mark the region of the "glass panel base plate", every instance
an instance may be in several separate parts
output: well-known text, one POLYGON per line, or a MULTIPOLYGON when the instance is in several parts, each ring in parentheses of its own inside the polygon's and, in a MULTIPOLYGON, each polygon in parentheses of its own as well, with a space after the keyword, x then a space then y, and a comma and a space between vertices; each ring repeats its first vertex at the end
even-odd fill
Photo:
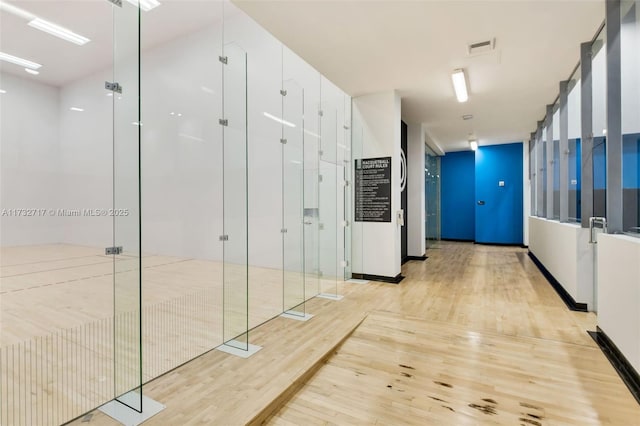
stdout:
MULTIPOLYGON (((125 426, 135 426, 139 425, 153 416, 166 408, 166 406, 143 395, 142 398, 142 404, 143 412, 141 413, 116 400, 113 400, 99 407, 99 410, 125 426)), ((139 404, 140 396, 137 392, 132 391, 118 398, 118 399, 132 406, 139 404)))
POLYGON ((228 342, 230 344, 224 344, 217 347, 215 349, 235 356, 243 358, 248 358, 258 352, 262 347, 256 345, 248 344, 248 350, 240 349, 240 347, 247 347, 247 343, 232 340, 228 342))
POLYGON ((280 317, 301 321, 307 321, 312 318, 313 318, 314 315, 297 311, 294 311, 290 310, 285 312, 280 315, 280 317))
POLYGON ((344 297, 345 296, 335 294, 321 293, 316 296, 316 297, 333 300, 338 301, 342 300, 344 297))
POLYGON ((350 279, 345 282, 359 284, 367 284, 371 281, 359 279, 350 279))

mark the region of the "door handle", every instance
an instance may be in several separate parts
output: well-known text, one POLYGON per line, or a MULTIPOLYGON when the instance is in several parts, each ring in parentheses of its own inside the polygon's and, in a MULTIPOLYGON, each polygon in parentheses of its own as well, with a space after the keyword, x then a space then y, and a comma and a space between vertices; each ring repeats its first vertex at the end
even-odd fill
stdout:
POLYGON ((485 205, 485 201, 483 200, 478 200, 477 204, 480 205, 485 205))

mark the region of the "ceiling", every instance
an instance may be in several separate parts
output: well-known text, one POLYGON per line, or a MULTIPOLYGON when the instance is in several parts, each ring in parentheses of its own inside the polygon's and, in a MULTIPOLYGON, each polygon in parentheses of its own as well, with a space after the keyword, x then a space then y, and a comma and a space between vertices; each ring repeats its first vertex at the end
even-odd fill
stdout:
MULTIPOLYGON (((600 0, 508 0, 340 1, 234 0, 237 5, 346 92, 353 96, 395 89, 401 94, 403 120, 413 123, 424 123, 431 139, 445 151, 468 149, 467 140, 471 132, 482 144, 511 142, 526 139, 557 94, 559 81, 568 78, 579 57, 579 43, 591 39, 604 17, 604 2, 600 0), (462 105, 455 100, 450 74, 454 68, 465 68, 471 99, 462 105), (496 48, 493 53, 471 57, 467 53, 467 43, 496 38, 496 48), (473 114, 473 120, 462 121, 463 114, 473 114)), ((107 0, 1 0, 90 38, 91 42, 83 46, 74 45, 27 26, 28 19, 0 11, 0 50, 43 64, 38 76, 27 75, 22 67, 0 61, 0 70, 52 85, 59 86, 108 67, 135 37, 124 23, 122 14, 112 19, 112 6, 107 0), (117 41, 115 52, 112 46, 113 38, 117 41)), ((202 28, 221 18, 222 2, 215 0, 163 0, 162 6, 142 14, 142 47, 150 47, 202 28)), ((135 9, 125 1, 125 11, 135 9)))
POLYGON ((579 60, 579 43, 591 40, 604 18, 604 1, 512 0, 337 1, 233 0, 235 4, 350 95, 355 96, 395 89, 402 96, 402 116, 406 122, 425 124, 429 137, 444 151, 468 149, 469 133, 478 138, 480 145, 526 140, 545 113, 545 105, 552 103, 558 94, 559 81, 567 79, 579 60), (469 101, 461 104, 456 101, 450 73, 457 68, 465 68, 469 90, 469 101), (467 53, 468 43, 495 38, 495 53, 470 57, 467 53), (467 121, 462 120, 463 114, 472 114, 474 118, 467 121))
MULTIPOLYGON (((23 67, 0 61, 0 70, 54 86, 62 86, 80 78, 105 69, 127 53, 137 38, 135 20, 137 16, 135 7, 123 0, 123 9, 118 9, 115 16, 113 6, 106 0, 36 0, 32 1, 0 0, 86 37, 92 40, 83 46, 73 44, 28 26, 29 20, 4 11, 0 11, 0 51, 43 64, 39 76, 32 76, 26 73, 23 67)), ((220 1, 181 0, 177 1, 162 1, 162 6, 142 13, 141 47, 147 48, 160 44, 202 28, 221 19, 223 6, 220 1)))

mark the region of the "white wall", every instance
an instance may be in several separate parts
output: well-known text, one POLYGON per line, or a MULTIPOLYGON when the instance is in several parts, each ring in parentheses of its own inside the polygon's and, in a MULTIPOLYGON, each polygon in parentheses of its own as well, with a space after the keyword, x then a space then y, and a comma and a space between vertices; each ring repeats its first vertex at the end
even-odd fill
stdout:
POLYGON ((621 235, 600 234, 598 240, 598 325, 617 346, 638 373, 640 373, 640 239, 621 235))
POLYGON ((425 231, 425 180, 424 176, 425 164, 425 135, 424 126, 421 124, 408 123, 407 169, 408 180, 407 189, 408 193, 407 206, 408 211, 406 224, 407 228, 407 247, 409 256, 423 256, 426 250, 425 231))
POLYGON ((580 224, 563 223, 536 217, 529 217, 529 224, 530 233, 529 238, 529 249, 570 295, 579 303, 587 303, 588 309, 593 310, 594 295, 593 290, 594 250, 593 245, 589 244, 589 229, 581 228, 580 224))
POLYGON ((576 84, 568 94, 567 104, 568 126, 568 139, 573 139, 582 138, 581 131, 581 81, 579 78, 576 83, 576 84))
POLYGON ((362 132, 361 158, 392 157, 392 190, 391 211, 392 219, 390 223, 354 222, 354 227, 352 235, 353 247, 353 272, 390 277, 394 277, 401 273, 401 257, 400 248, 401 228, 396 221, 396 212, 401 208, 400 197, 400 162, 401 114, 400 97, 396 91, 387 91, 353 98, 353 116, 354 130, 362 132), (363 270, 356 270, 360 266, 363 270))
POLYGON ((60 242, 62 234, 61 220, 49 214, 48 210, 61 207, 58 197, 60 192, 58 171, 59 161, 58 153, 59 135, 58 109, 59 93, 57 88, 37 83, 11 75, 2 73, 0 77, 0 88, 7 92, 0 94, 0 176, 0 209, 46 209, 47 212, 32 217, 14 216, 7 210, 0 217, 0 245, 7 246, 54 243, 60 242))

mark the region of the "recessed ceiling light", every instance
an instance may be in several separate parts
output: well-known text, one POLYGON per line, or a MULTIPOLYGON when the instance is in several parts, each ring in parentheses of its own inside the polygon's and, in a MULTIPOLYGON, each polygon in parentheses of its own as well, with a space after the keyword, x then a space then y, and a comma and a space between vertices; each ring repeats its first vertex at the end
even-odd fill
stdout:
POLYGON ((27 24, 32 27, 62 39, 78 45, 83 45, 89 42, 91 40, 88 38, 80 35, 72 31, 60 26, 40 18, 35 18, 27 24))
POLYGON ((38 75, 40 72, 36 70, 28 68, 23 69, 28 73, 34 75, 38 75))
POLYGON ((16 65, 35 70, 43 66, 42 65, 25 59, 21 58, 2 52, 0 52, 0 60, 12 63, 16 65))
POLYGON ((74 107, 70 107, 71 112, 72 111, 82 112, 85 110, 82 108, 74 107))
POLYGON ((471 150, 474 151, 476 151, 478 147, 478 144, 476 140, 470 140, 469 142, 471 150))
POLYGON ((6 90, 0 89, 0 94, 4 94, 7 93, 6 90))
POLYGON ((451 76, 454 87, 455 92, 458 102, 462 103, 467 101, 468 99, 467 87, 465 77, 464 71, 461 69, 457 69, 453 71, 451 76))
POLYGON ((154 0, 125 0, 128 2, 133 5, 137 7, 139 6, 143 11, 147 12, 161 5, 160 1, 154 0))

